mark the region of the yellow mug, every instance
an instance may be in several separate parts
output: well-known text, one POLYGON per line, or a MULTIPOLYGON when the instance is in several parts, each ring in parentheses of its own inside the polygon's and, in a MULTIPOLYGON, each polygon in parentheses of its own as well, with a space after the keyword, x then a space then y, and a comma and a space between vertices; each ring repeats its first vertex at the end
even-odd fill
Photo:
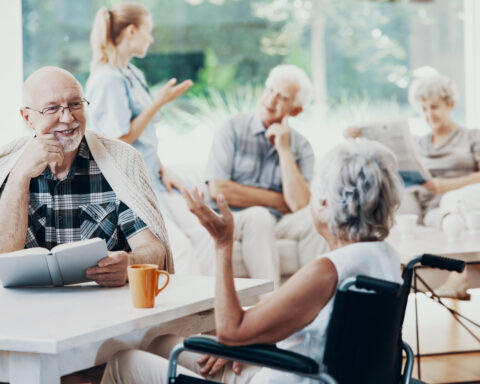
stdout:
POLYGON ((169 284, 170 276, 168 272, 163 270, 159 270, 157 265, 153 264, 136 264, 128 266, 127 271, 130 289, 133 305, 138 308, 150 308, 154 307, 155 301, 155 297, 169 284), (166 276, 166 280, 163 286, 159 289, 159 276, 163 274, 166 276))

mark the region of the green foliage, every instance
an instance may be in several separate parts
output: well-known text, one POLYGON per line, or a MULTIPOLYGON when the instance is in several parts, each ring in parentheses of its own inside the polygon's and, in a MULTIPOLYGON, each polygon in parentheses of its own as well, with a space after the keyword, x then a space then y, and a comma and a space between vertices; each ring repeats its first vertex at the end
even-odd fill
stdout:
POLYGON ((200 70, 198 77, 200 82, 205 86, 207 85, 212 88, 221 91, 225 91, 235 85, 236 67, 232 64, 220 65, 219 60, 212 49, 208 49, 205 53, 205 61, 203 69, 200 70))
POLYGON ((259 99, 262 91, 262 87, 247 84, 231 89, 227 93, 214 88, 207 88, 204 93, 180 100, 181 102, 167 105, 163 112, 163 122, 169 127, 179 132, 188 133, 194 128, 201 126, 210 129, 216 129, 225 120, 232 115, 254 111, 257 109, 259 99))
MULTIPOLYGON (((395 99, 400 104, 407 105, 406 94, 412 65, 433 65, 455 78, 463 70, 462 24, 460 15, 464 8, 461 1, 439 0, 428 4, 349 0, 209 0, 199 1, 173 0, 167 1, 139 0, 151 10, 154 21, 153 35, 155 40, 146 58, 134 61, 145 73, 149 84, 156 84, 172 77, 180 79, 192 78, 196 84, 189 94, 193 96, 207 96, 212 87, 228 95, 229 90, 245 84, 261 87, 271 67, 283 63, 295 63, 309 74, 319 76, 314 86, 325 92, 330 103, 340 103, 345 94, 350 99, 360 95, 371 100, 395 99), (412 38, 412 33, 423 32, 422 39, 412 38), (324 38, 317 42, 312 38, 314 34, 324 38), (323 63, 313 71, 313 64, 323 63), (325 72, 317 74, 319 67, 325 72)), ((121 0, 22 0, 25 77, 42 65, 59 65, 72 72, 84 85, 89 73, 90 51, 89 36, 95 13, 102 6, 112 7, 121 0)), ((463 112, 462 105, 456 107, 463 112)))

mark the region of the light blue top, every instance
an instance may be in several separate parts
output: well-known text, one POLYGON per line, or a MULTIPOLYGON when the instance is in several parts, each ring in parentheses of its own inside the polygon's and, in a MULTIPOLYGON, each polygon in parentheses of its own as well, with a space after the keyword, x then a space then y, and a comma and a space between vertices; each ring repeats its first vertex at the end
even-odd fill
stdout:
MULTIPOLYGON (((400 258, 397 252, 387 242, 358 242, 335 250, 320 256, 330 259, 337 271, 338 277, 337 288, 347 278, 359 275, 364 275, 375 278, 382 279, 402 284, 400 265, 400 258)), ((322 364, 328 325, 333 308, 333 296, 325 307, 321 310, 313 321, 305 327, 277 344, 279 348, 285 349, 308 356, 318 362, 322 364)), ((311 379, 266 368, 262 368, 253 378, 250 384, 313 384, 318 382, 311 379)), ((348 362, 344 363, 348 366, 348 362)))
MULTIPOLYGON (((146 108, 151 104, 153 100, 148 90, 143 72, 129 63, 128 69, 119 69, 106 64, 97 69, 88 80, 86 90, 86 97, 90 104, 88 109, 91 129, 106 137, 118 138, 130 132, 130 123, 146 108)), ((154 189, 158 192, 162 192, 166 190, 159 177, 158 147, 155 124, 159 119, 158 114, 148 125, 132 145, 142 154, 154 189)))

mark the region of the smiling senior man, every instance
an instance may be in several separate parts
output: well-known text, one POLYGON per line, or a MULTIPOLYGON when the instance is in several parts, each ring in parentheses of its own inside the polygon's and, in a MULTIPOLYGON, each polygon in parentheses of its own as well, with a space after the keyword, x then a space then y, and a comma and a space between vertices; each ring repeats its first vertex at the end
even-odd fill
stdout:
POLYGON ((310 196, 309 182, 313 173, 314 155, 312 147, 306 138, 289 126, 287 119, 300 114, 310 101, 312 93, 312 85, 304 71, 293 65, 279 65, 272 69, 268 77, 256 112, 237 115, 228 119, 216 133, 211 149, 207 169, 208 191, 211 197, 210 204, 216 209, 215 199, 222 194, 234 212, 235 228, 235 239, 241 241, 242 258, 251 277, 272 279, 277 287, 280 281, 279 253, 275 243, 275 239, 290 239, 296 241, 296 251, 300 264, 304 265, 315 257, 328 250, 327 243, 315 230, 308 207, 310 196))
POLYGON ((59 244, 96 237, 105 239, 109 253, 98 265, 87 270, 87 277, 104 286, 120 286, 127 282, 127 266, 136 263, 153 263, 173 273, 173 265, 167 235, 154 193, 151 188, 141 155, 125 143, 105 138, 86 130, 86 118, 85 111, 88 101, 84 99, 81 86, 71 73, 56 67, 43 67, 28 77, 23 86, 23 106, 20 111, 24 121, 35 133, 16 140, 0 148, 0 253, 35 247, 51 248, 59 244))

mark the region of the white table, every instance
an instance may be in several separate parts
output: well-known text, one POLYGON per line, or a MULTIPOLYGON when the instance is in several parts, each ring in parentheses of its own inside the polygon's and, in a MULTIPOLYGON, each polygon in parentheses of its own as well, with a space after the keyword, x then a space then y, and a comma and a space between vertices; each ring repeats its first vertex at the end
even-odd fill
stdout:
POLYGON ((480 254, 480 232, 475 233, 465 230, 461 234, 455 241, 449 241, 444 233, 439 229, 422 226, 416 226, 412 236, 404 238, 395 226, 386 240, 398 251, 401 257, 402 263, 406 263, 414 257, 426 253, 452 257, 459 257, 466 261, 474 261, 480 254))
MULTIPOLYGON (((137 309, 132 306, 128 286, 117 288, 103 288, 93 283, 59 288, 25 288, 5 289, 0 287, 0 382, 37 384, 38 383, 59 384, 61 376, 106 362, 113 353, 128 348, 145 348, 156 336, 171 333, 184 335, 213 330, 214 278, 202 276, 172 276, 170 284, 157 298, 155 307, 150 309, 137 309)), ((274 284, 269 281, 249 279, 235 279, 235 284, 241 300, 271 291, 274 284)))

